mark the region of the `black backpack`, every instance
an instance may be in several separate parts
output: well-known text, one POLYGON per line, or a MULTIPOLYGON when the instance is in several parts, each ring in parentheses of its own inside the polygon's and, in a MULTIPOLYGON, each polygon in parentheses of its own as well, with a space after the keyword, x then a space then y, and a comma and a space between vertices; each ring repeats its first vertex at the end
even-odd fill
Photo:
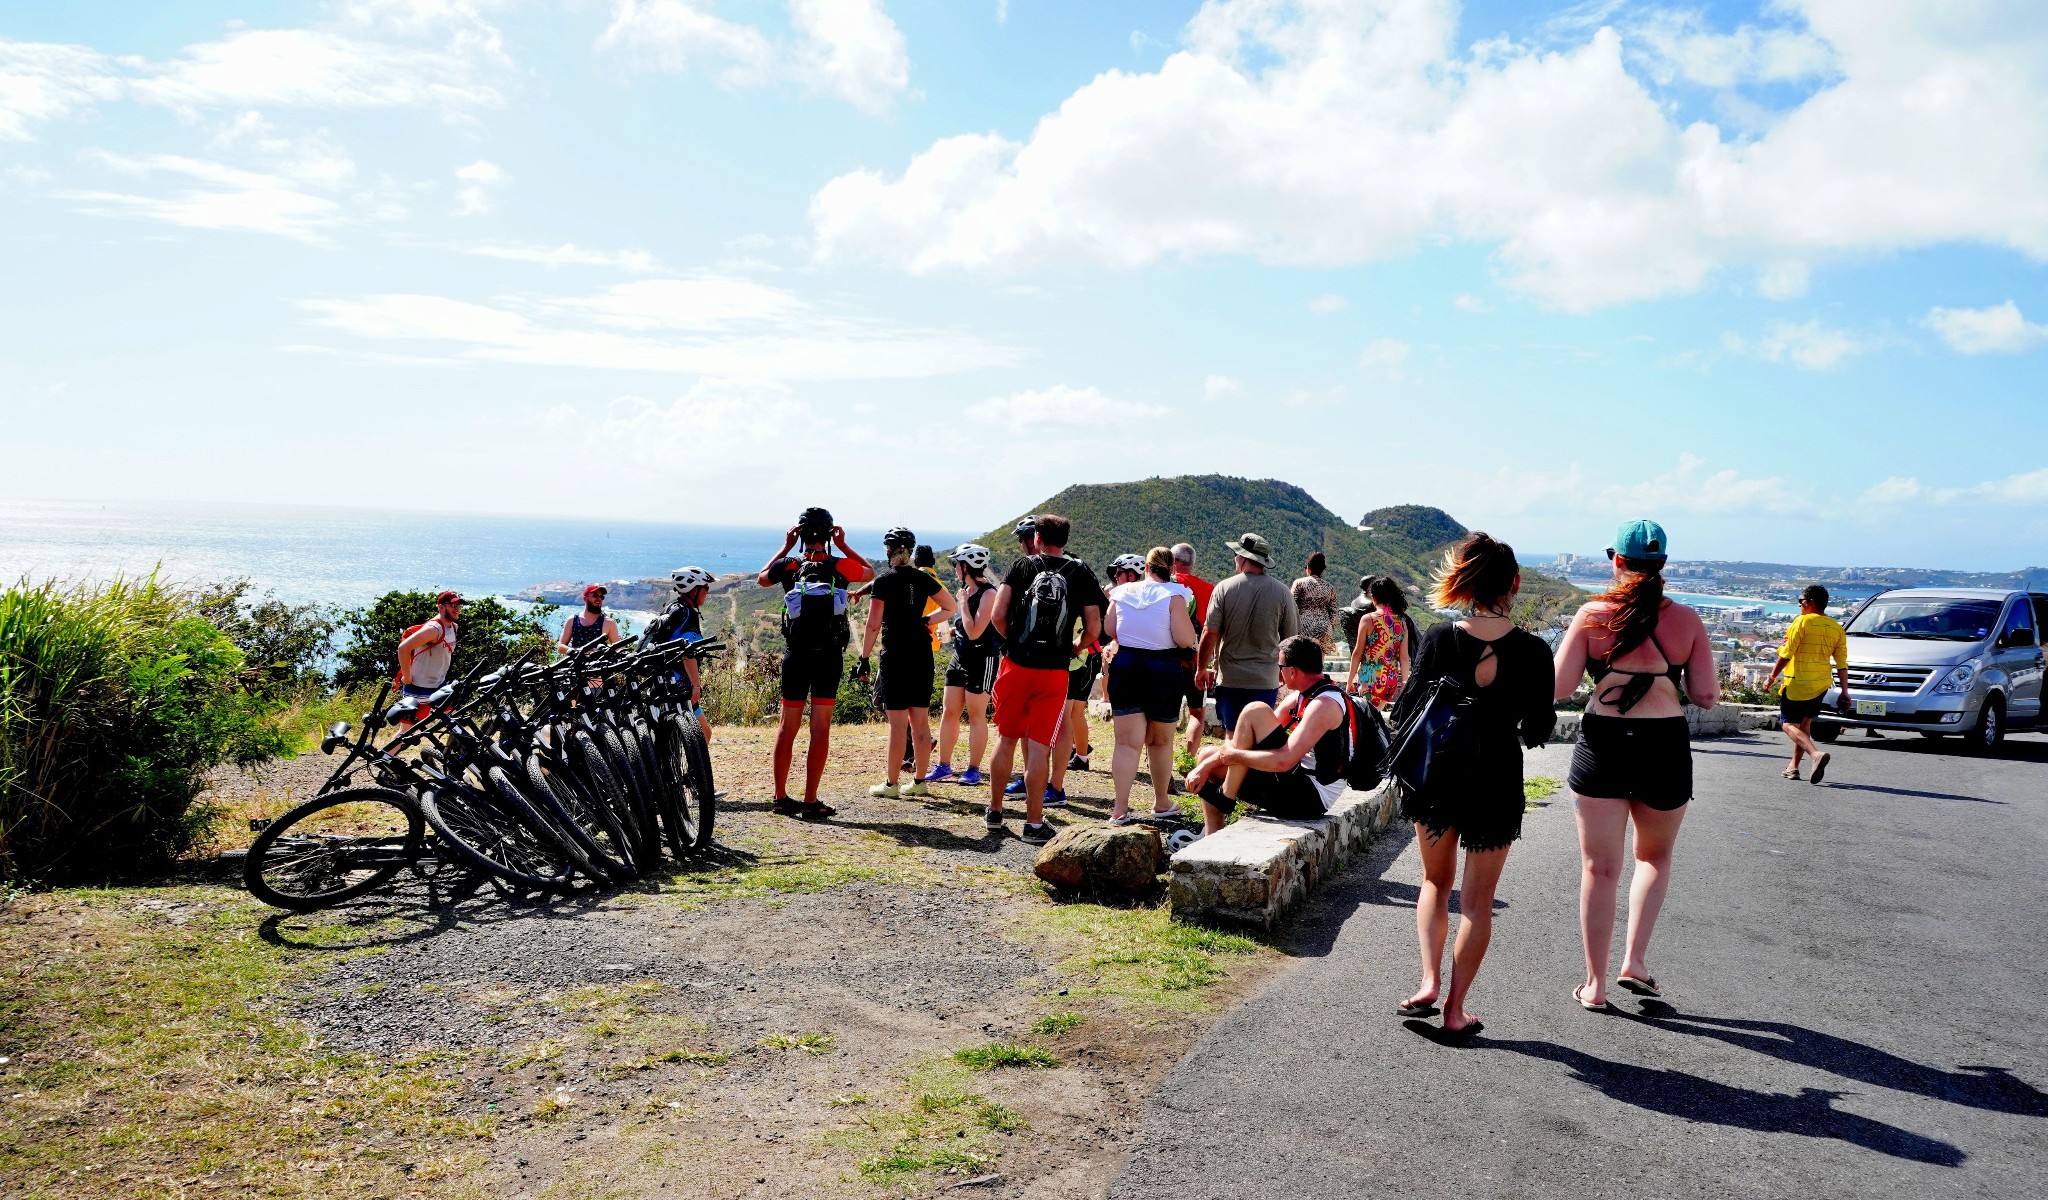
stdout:
POLYGON ((1338 623, 1345 642, 1355 645, 1359 627, 1365 614, 1373 609, 1369 599, 1362 593, 1338 613, 1338 623))
POLYGON ((847 592, 835 562, 804 560, 798 568, 796 578, 785 593, 782 625, 785 642, 791 650, 843 651, 851 639, 847 610, 847 592))
POLYGON ((1068 581, 1059 568, 1066 560, 1040 555, 1032 558, 1036 573, 1016 603, 1020 609, 1021 620, 1013 621, 1007 640, 1010 646, 1025 649, 1050 649, 1064 656, 1072 653, 1072 615, 1068 600, 1068 581))
POLYGON ((1318 740, 1315 750, 1318 782, 1329 783, 1341 777, 1349 788, 1362 792, 1376 789, 1384 779, 1384 765, 1391 739, 1387 723, 1377 710, 1362 699, 1345 693, 1325 677, 1324 681, 1296 698, 1293 715, 1285 724, 1291 730, 1309 703, 1322 695, 1334 693, 1344 702, 1347 712, 1345 721, 1318 740))

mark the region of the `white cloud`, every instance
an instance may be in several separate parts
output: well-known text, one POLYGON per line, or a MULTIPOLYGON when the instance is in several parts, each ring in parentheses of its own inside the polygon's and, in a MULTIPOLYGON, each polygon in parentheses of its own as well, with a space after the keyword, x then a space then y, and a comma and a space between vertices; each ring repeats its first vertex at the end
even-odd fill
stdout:
POLYGON ((862 169, 830 181, 813 196, 810 221, 823 257, 874 256, 916 270, 1014 271, 1064 257, 1132 268, 1166 258, 1224 254, 1319 265, 1382 259, 1443 236, 1494 245, 1508 285, 1570 310, 1698 289, 1725 265, 1778 271, 1765 286, 1786 290, 1794 278, 1775 265, 1857 250, 1977 241, 2048 260, 2048 72, 2042 68, 2048 12, 2034 0, 1980 0, 1967 19, 1929 16, 1925 0, 1786 0, 1787 32, 1739 31, 1724 42, 1672 41, 1663 57, 1677 75, 1713 81, 1815 79, 1815 86, 1756 135, 1727 138, 1712 124, 1677 125, 1648 80, 1630 71, 1622 32, 1604 27, 1557 51, 1493 41, 1460 50, 1454 0, 1208 0, 1184 29, 1182 48, 1153 72, 1106 71, 1070 95, 1021 141, 990 132, 940 138, 896 173, 862 169))
POLYGON ((1360 354, 1359 369, 1368 374, 1393 379, 1400 377, 1410 356, 1411 348, 1408 344, 1396 339, 1383 337, 1371 340, 1360 354))
POLYGON ((1282 396, 1279 402, 1288 407, 1302 408, 1334 406, 1343 402, 1348 396, 1346 385, 1338 384, 1322 389, 1297 389, 1282 396))
POLYGON ((1733 468, 1715 470, 1701 457, 1683 452, 1672 470, 1631 482, 1600 482, 1613 476, 1610 468, 1603 465, 1599 479, 1592 476, 1577 462, 1560 469, 1531 470, 1506 466, 1466 488, 1473 510, 1501 514, 1553 511, 1581 515, 1593 513, 1608 517, 1678 514, 1813 513, 1816 504, 1811 496, 1776 476, 1748 476, 1733 468))
POLYGON ((2008 300, 2001 304, 1978 309, 1932 308, 1923 319, 1924 324, 1939 334, 1951 349, 1964 354, 2021 353, 2048 345, 2048 325, 2028 322, 2014 301, 2008 300))
POLYGON ((1211 374, 1204 379, 1204 399, 1211 402, 1242 400, 1246 394, 1245 387, 1241 380, 1227 375, 1211 374))
POLYGON ((636 281, 591 294, 564 296, 506 296, 483 304, 434 295, 395 293, 300 302, 316 324, 371 342, 441 342, 456 360, 679 373, 765 380, 922 378, 1017 363, 1016 349, 956 331, 892 326, 877 321, 818 310, 793 294, 737 279, 703 278, 636 281))
POLYGON ((1167 408, 1109 398, 1095 387, 1075 388, 1062 384, 1043 389, 1022 391, 1006 396, 988 398, 968 408, 970 416, 1018 434, 1055 430, 1094 430, 1115 426, 1125 426, 1166 416, 1167 408))
POLYGON ((456 216, 480 215, 489 212, 494 192, 509 181, 509 176, 497 165, 485 160, 479 160, 454 170, 454 175, 466 185, 459 189, 456 216))
POLYGON ((110 59, 85 46, 24 42, 0 38, 0 142, 32 140, 32 126, 70 115, 98 101, 118 96, 120 85, 112 75, 110 59))
POLYGON ((598 41, 600 48, 618 51, 650 67, 672 73, 708 68, 721 86, 737 91, 788 81, 810 94, 835 97, 872 112, 886 111, 908 88, 909 66, 903 35, 878 0, 788 0, 790 38, 778 43, 756 27, 714 16, 705 0, 618 0, 612 22, 598 41))
POLYGON ((1641 19, 1627 22, 1624 28, 1636 56, 1646 63, 1652 76, 1662 82, 1680 79, 1709 88, 1724 89, 1746 84, 1795 82, 1832 74, 1836 64, 1832 45, 1810 32, 1783 27, 1767 28, 1744 24, 1731 33, 1716 33, 1706 27, 1702 13, 1653 9, 1641 19))
POLYGON ((1757 282, 1758 291, 1767 298, 1777 300, 1795 299, 1805 295, 1809 287, 1811 271, 1808 264, 1794 259, 1765 265, 1758 273, 1757 282))
POLYGON ((1453 303, 1456 308, 1463 312, 1474 314, 1483 314, 1491 311, 1491 305, 1482 297, 1468 293, 1464 293, 1454 298, 1453 303))
POLYGON ((1816 319, 1796 324, 1782 320, 1770 323, 1762 337, 1750 340, 1731 333, 1724 336, 1724 345, 1733 353, 1749 355, 1772 363, 1789 362, 1809 370, 1830 370, 1851 356, 1874 348, 1871 342, 1844 331, 1825 326, 1816 319))
POLYGON ((640 250, 603 251, 583 248, 570 243, 552 247, 517 244, 489 244, 466 247, 461 252, 471 255, 557 267, 562 266, 610 266, 635 274, 647 274, 659 269, 651 253, 640 250))
POLYGON ((1320 315, 1326 315, 1344 311, 1348 306, 1348 300, 1341 295, 1330 293, 1314 297, 1308 303, 1308 307, 1311 312, 1320 315))
POLYGON ((302 181, 281 175, 240 169, 216 162, 166 154, 133 156, 96 152, 88 157, 113 171, 142 181, 167 176, 188 182, 157 195, 99 190, 80 190, 58 193, 84 211, 96 215, 150 220, 191 228, 265 233, 308 242, 324 242, 327 228, 360 217, 335 199, 309 191, 302 181))
POLYGON ((1889 505, 1933 503, 1943 505, 1968 504, 2031 505, 2048 503, 2048 467, 1966 486, 1950 487, 1932 487, 1913 477, 1890 477, 1862 493, 1862 500, 1869 505, 1889 505))

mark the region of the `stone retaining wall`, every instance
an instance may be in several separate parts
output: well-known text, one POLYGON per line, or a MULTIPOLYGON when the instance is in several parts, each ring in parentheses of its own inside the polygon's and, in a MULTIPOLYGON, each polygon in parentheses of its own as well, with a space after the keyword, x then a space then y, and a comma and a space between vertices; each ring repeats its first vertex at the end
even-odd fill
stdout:
POLYGON ((1175 917, 1246 924, 1269 930, 1279 918, 1305 900, 1308 894, 1369 844, 1391 822, 1396 807, 1390 786, 1368 793, 1347 791, 1325 818, 1313 821, 1282 820, 1261 815, 1249 815, 1177 852, 1170 861, 1169 901, 1175 917))

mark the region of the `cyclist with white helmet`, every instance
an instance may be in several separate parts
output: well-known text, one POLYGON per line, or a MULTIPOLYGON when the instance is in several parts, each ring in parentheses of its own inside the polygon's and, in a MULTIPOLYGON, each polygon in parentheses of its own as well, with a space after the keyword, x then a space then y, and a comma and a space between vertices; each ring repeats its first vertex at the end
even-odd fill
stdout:
MULTIPOLYGON (((677 595, 668 608, 650 624, 641 636, 640 645, 644 648, 676 641, 692 643, 704 640, 701 622, 702 607, 709 589, 716 577, 700 566, 686 566, 671 572, 671 579, 677 595)), ((691 687, 691 707, 707 740, 712 728, 702 712, 703 691, 699 662, 693 658, 684 658, 681 668, 691 687)))
POLYGON ((923 781, 931 753, 929 713, 934 677, 931 626, 951 618, 957 609, 951 596, 937 580, 912 564, 917 537, 907 528, 895 527, 884 533, 884 546, 889 565, 875 577, 868 596, 869 608, 856 678, 865 678, 879 638, 882 652, 877 693, 889 723, 886 781, 869 789, 878 798, 921 797, 929 794, 923 781), (913 776, 907 788, 898 785, 907 738, 913 750, 913 776), (937 608, 926 617, 927 602, 936 600, 937 608))
POLYGON ((967 542, 950 554, 959 584, 956 615, 951 622, 952 660, 946 672, 937 760, 927 777, 927 783, 954 779, 973 787, 983 782, 980 768, 988 737, 990 697, 1000 662, 1002 637, 993 627, 994 599, 998 584, 989 571, 991 553, 986 546, 967 542), (950 763, 958 740, 963 712, 969 721, 969 765, 956 775, 950 763))
POLYGON ((1145 559, 1133 554, 1120 555, 1109 567, 1115 586, 1109 591, 1103 636, 1113 644, 1107 682, 1114 732, 1112 824, 1131 822, 1128 806, 1141 754, 1147 757, 1154 797, 1154 814, 1176 812, 1169 794, 1173 763, 1173 742, 1185 690, 1182 653, 1199 639, 1190 610, 1193 593, 1173 580, 1174 559, 1167 547, 1154 547, 1145 559))

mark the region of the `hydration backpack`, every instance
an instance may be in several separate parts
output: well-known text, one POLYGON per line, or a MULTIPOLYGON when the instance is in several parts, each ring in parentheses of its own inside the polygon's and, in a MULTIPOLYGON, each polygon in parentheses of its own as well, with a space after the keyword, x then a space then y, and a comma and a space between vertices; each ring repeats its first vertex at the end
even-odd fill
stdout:
POLYGON ((1010 632, 1008 640, 1011 645, 1022 648, 1056 650, 1062 657, 1072 652, 1072 616, 1068 603, 1068 582, 1059 569, 1062 560, 1041 555, 1033 557, 1037 572, 1026 589, 1023 604, 1023 619, 1010 632))
POLYGON ((785 641, 792 650, 842 650, 850 643, 850 627, 847 617, 848 595, 834 560, 818 561, 804 560, 798 568, 796 579, 785 592, 782 624, 785 641))
POLYGON ((1372 791, 1384 780, 1384 765, 1392 735, 1378 710, 1359 698, 1347 694, 1326 678, 1297 697, 1284 724, 1290 732, 1304 716, 1308 704, 1327 694, 1336 694, 1346 707, 1345 720, 1319 738, 1315 748, 1316 764, 1315 774, 1319 782, 1330 783, 1341 777, 1352 790, 1372 791))

